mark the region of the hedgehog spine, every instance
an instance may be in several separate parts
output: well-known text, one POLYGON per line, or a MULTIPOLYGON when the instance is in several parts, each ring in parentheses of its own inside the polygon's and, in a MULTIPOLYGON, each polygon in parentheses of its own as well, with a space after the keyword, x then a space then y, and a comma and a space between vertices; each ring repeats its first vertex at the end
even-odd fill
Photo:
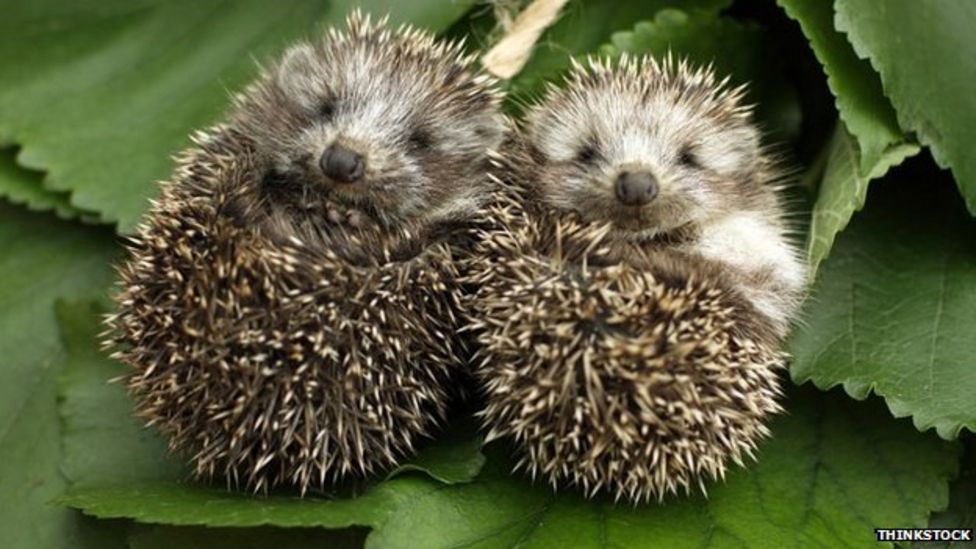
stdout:
POLYGON ((521 451, 519 466, 553 484, 576 483, 590 496, 603 489, 637 503, 722 477, 729 461, 740 463, 769 432, 765 420, 780 410, 778 373, 785 359, 779 348, 802 289, 802 268, 785 236, 782 209, 773 188, 780 172, 761 147, 748 109, 740 105, 743 89, 728 90, 709 70, 692 70, 687 64, 625 58, 616 66, 598 62, 576 67, 565 89, 551 87, 540 103, 530 109, 522 133, 501 159, 506 171, 496 198, 484 213, 485 228, 470 278, 479 287, 469 301, 469 324, 478 334, 480 361, 478 371, 487 402, 481 415, 492 437, 509 437, 521 451), (755 241, 771 237, 773 253, 730 261, 713 234, 724 225, 755 241), (757 221, 757 231, 740 219, 757 221))

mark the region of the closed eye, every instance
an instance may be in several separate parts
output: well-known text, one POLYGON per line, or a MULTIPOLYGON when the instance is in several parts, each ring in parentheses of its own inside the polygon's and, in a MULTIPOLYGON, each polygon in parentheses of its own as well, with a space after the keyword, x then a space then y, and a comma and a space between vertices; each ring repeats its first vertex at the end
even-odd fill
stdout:
POLYGON ((689 146, 681 147, 681 151, 678 155, 678 162, 686 168, 694 170, 700 169, 703 167, 701 162, 693 149, 689 146))
POLYGON ((408 139, 409 146, 412 150, 420 152, 428 150, 433 146, 433 138, 430 132, 422 128, 416 128, 411 133, 408 139))
POLYGON ((599 152, 596 147, 592 142, 587 142, 578 150, 574 160, 578 163, 585 165, 591 165, 596 161, 599 155, 599 152))
POLYGON ((679 154, 679 163, 683 166, 690 169, 699 169, 703 167, 700 161, 694 151, 690 146, 687 146, 682 148, 679 154))
POLYGON ((331 120, 335 116, 336 108, 336 101, 331 98, 323 99, 319 106, 319 115, 322 120, 327 121, 331 120))

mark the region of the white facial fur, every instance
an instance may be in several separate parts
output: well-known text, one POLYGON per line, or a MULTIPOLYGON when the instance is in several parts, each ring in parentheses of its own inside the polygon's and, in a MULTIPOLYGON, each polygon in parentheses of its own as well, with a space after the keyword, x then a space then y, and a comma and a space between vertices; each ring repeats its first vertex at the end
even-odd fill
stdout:
POLYGON ((498 109, 499 98, 487 77, 474 75, 468 58, 463 57, 456 45, 436 43, 428 34, 406 28, 395 31, 352 17, 347 35, 332 31, 320 44, 300 44, 289 49, 245 105, 243 118, 272 162, 274 171, 328 193, 332 199, 371 209, 374 213, 389 220, 414 218, 453 212, 483 190, 484 165, 488 151, 498 146, 504 136, 504 120, 498 109), (362 183, 336 185, 321 173, 319 162, 326 150, 336 143, 361 155, 366 166, 362 183))
POLYGON ((543 199, 556 208, 577 212, 590 221, 611 223, 619 236, 642 242, 679 228, 691 227, 694 239, 679 245, 680 249, 725 264, 741 275, 740 290, 784 334, 788 328, 806 281, 807 270, 785 232, 782 207, 770 180, 777 176, 762 152, 759 135, 748 109, 740 106, 741 90, 726 91, 708 71, 695 71, 681 63, 625 60, 615 69, 599 63, 577 68, 565 90, 552 89, 542 103, 531 110, 527 119, 527 139, 539 164, 537 177, 543 199), (640 206, 622 205, 615 195, 616 178, 624 171, 648 171, 656 178, 659 193, 650 203, 640 206))
POLYGON ((686 68, 671 69, 675 74, 660 74, 663 68, 646 64, 637 69, 575 80, 566 91, 555 91, 528 115, 528 139, 547 162, 542 169, 543 196, 558 208, 577 210, 596 221, 600 215, 641 239, 691 223, 700 223, 737 205, 752 192, 746 187, 758 167, 760 152, 759 134, 732 102, 736 96, 724 97, 704 87, 705 77, 686 68), (648 171, 655 177, 659 190, 656 199, 642 208, 624 207, 615 200, 614 183, 623 171, 648 171))

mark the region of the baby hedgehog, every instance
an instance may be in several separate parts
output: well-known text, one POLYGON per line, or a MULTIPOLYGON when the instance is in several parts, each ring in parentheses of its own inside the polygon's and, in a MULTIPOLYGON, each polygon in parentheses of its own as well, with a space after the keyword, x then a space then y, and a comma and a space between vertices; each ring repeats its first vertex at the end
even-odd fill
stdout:
POLYGON ((776 186, 781 173, 763 149, 749 109, 741 104, 742 88, 730 90, 707 69, 693 70, 682 61, 624 58, 615 64, 595 61, 576 67, 565 88, 551 87, 540 103, 528 111, 524 129, 501 161, 507 171, 498 196, 485 210, 479 252, 486 267, 472 266, 471 281, 479 286, 469 303, 469 320, 481 343, 478 373, 487 398, 483 416, 492 437, 509 436, 523 453, 519 465, 557 485, 562 481, 580 485, 590 496, 604 489, 635 503, 697 485, 704 491, 704 479, 723 476, 729 459, 740 464, 767 432, 766 417, 780 410, 778 372, 785 359, 779 347, 794 315, 804 286, 805 269, 788 237, 776 186))
POLYGON ((458 44, 438 42, 430 34, 404 26, 396 30, 354 12, 344 33, 332 29, 319 41, 294 45, 237 99, 228 122, 197 136, 132 240, 128 261, 122 266, 118 310, 108 320, 115 356, 133 367, 126 379, 139 415, 165 432, 173 449, 192 455, 198 477, 224 476, 230 485, 263 491, 280 484, 318 490, 347 476, 360 477, 395 464, 445 413, 450 377, 465 359, 451 335, 459 328, 457 255, 470 232, 464 226, 487 190, 488 151, 502 141, 505 126, 493 80, 476 72, 458 44))

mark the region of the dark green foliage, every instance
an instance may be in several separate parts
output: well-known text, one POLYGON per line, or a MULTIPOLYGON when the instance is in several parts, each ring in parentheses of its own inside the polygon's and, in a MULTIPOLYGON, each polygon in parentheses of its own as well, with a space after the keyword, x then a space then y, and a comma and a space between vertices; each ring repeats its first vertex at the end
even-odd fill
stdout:
POLYGON ((483 449, 469 412, 464 412, 417 456, 386 479, 301 501, 288 492, 261 498, 188 482, 182 461, 166 453, 164 442, 132 418, 123 386, 107 382, 125 370, 97 349, 96 341, 122 233, 130 233, 190 132, 220 119, 233 93, 257 73, 257 62, 343 18, 352 6, 466 39, 475 55, 499 38, 494 11, 528 4, 514 1, 497 6, 475 0, 224 2, 212 0, 74 2, 43 0, 4 4, 0 28, 0 496, 0 540, 11 549, 79 547, 450 547, 743 547, 874 546, 874 527, 973 527, 976 412, 976 226, 970 216, 976 205, 976 3, 966 0, 572 0, 542 38, 524 70, 508 84, 514 113, 548 82, 559 83, 573 56, 672 53, 714 66, 737 82, 748 82, 763 127, 802 176, 812 211, 797 211, 798 226, 810 225, 806 253, 817 274, 813 295, 791 343, 793 381, 814 383, 787 391, 786 415, 777 419, 753 466, 736 469, 704 497, 673 498, 637 509, 560 493, 509 472, 509 449, 497 444, 483 449))

